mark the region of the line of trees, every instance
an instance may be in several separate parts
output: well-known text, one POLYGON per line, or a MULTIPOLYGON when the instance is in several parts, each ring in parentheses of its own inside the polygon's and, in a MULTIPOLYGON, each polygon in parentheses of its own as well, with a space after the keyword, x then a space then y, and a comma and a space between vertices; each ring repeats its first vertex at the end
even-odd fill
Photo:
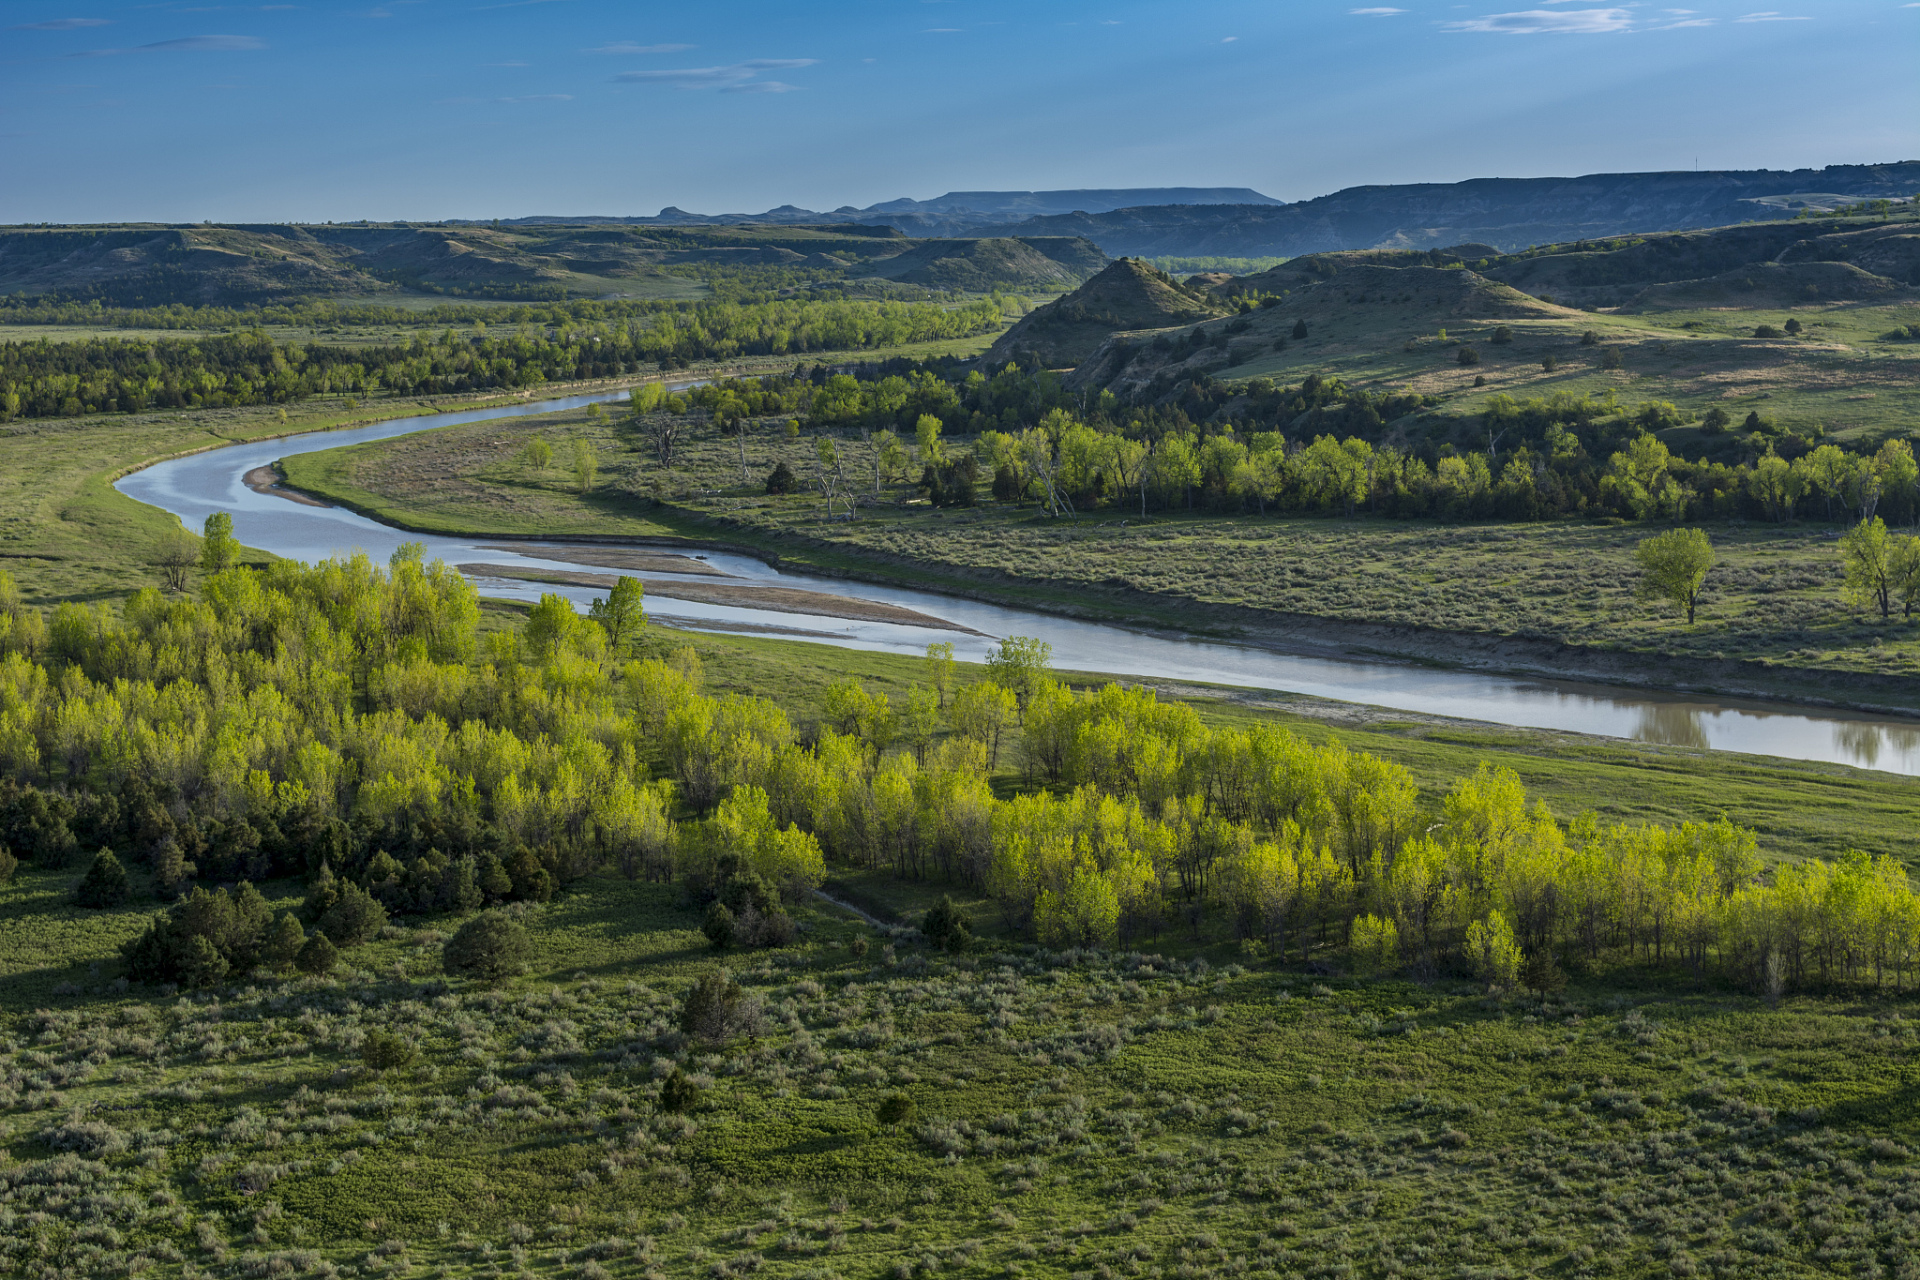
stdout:
POLYGON ((317 394, 428 394, 525 387, 553 380, 603 378, 738 356, 881 348, 988 332, 1000 324, 1000 309, 991 300, 953 308, 927 303, 827 301, 703 305, 621 323, 572 324, 509 334, 417 334, 408 344, 355 346, 277 342, 260 330, 188 341, 102 339, 0 343, 0 420, 298 401, 317 394))
MULTIPOLYGON (((1556 819, 1507 771, 1485 767, 1429 800, 1402 765, 1270 727, 1208 729, 1190 707, 1117 685, 1079 694, 1052 680, 1043 643, 1009 639, 978 682, 958 686, 950 649, 930 649, 923 682, 896 704, 850 680, 831 687, 810 724, 763 697, 707 694, 693 652, 629 658, 636 620, 627 608, 622 642, 556 595, 543 598, 518 631, 479 635, 472 586, 408 548, 383 568, 360 558, 209 572, 196 599, 137 592, 122 612, 65 604, 44 620, 0 581, 0 843, 40 866, 62 866, 99 847, 182 899, 129 957, 141 974, 191 982, 259 960, 266 925, 241 889, 215 901, 195 884, 307 875, 310 924, 335 944, 365 936, 387 912, 462 911, 546 894, 598 869, 684 884, 697 896, 778 926, 781 903, 820 883, 828 859, 972 886, 995 897, 1013 926, 1053 945, 1110 945, 1215 921, 1291 960, 1347 947, 1364 963, 1418 972, 1467 971, 1510 984, 1530 959, 1613 956, 1714 972, 1779 991, 1798 983, 1906 982, 1920 959, 1920 904, 1899 865, 1860 855, 1763 871, 1754 835, 1723 820, 1674 828, 1556 819), (1002 800, 989 779, 1010 755, 1028 789, 1002 800)), ((780 929, 720 930, 728 943, 783 936, 780 929)))
MULTIPOLYGON (((150 306, 116 305, 108 298, 16 294, 0 296, 0 325, 72 325, 99 328, 178 330, 244 330, 263 326, 319 329, 470 326, 557 326, 616 322, 695 311, 711 301, 676 299, 567 299, 562 285, 555 294, 513 304, 449 301, 420 309, 375 302, 314 298, 245 305, 213 305, 178 302, 150 306)), ((700 279, 708 285, 714 302, 751 305, 788 299, 794 290, 841 279, 844 270, 795 268, 790 266, 689 263, 665 267, 665 273, 700 279)), ((949 302, 965 301, 962 296, 939 290, 925 290, 922 295, 949 302)), ((183 292, 197 293, 190 280, 183 292)), ((505 289, 528 287, 510 282, 505 289)))
MULTIPOLYGON (((791 413, 819 429, 871 438, 875 431, 915 432, 927 416, 939 420, 939 449, 920 463, 955 465, 966 452, 998 500, 1036 502, 1052 514, 1069 515, 1097 508, 1392 516, 1465 520, 1531 520, 1587 513, 1673 523, 1694 519, 1865 521, 1879 515, 1896 524, 1920 521, 1920 470, 1908 441, 1893 438, 1858 450, 1778 432, 1754 415, 1747 423, 1746 457, 1733 461, 1680 457, 1657 433, 1685 424, 1681 412, 1666 401, 1623 406, 1616 397, 1565 394, 1525 400, 1494 395, 1476 425, 1485 449, 1391 442, 1390 424, 1427 407, 1421 396, 1370 392, 1316 374, 1291 387, 1260 380, 1230 387, 1199 376, 1160 403, 1127 406, 1109 392, 1071 391, 1053 373, 1010 365, 991 375, 950 362, 899 362, 793 378, 736 380, 690 392, 686 404, 720 419, 791 413)), ((1723 434, 1734 428, 1730 416, 1714 408, 1700 425, 1723 434)))

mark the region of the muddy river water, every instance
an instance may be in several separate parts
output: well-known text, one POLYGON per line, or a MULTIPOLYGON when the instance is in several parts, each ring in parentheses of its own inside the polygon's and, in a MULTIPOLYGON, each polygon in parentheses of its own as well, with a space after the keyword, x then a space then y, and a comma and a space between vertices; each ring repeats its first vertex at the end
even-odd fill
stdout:
MULTIPOLYGON (((1283 691, 1404 711, 1701 748, 1838 763, 1911 775, 1920 773, 1920 722, 1838 712, 1379 662, 1296 656, 1256 647, 1074 620, 925 592, 783 572, 749 556, 708 552, 692 573, 646 571, 649 612, 657 620, 694 629, 783 633, 849 648, 918 654, 932 641, 952 641, 960 658, 978 660, 1004 635, 1036 636, 1050 642, 1059 668, 1283 691), (813 592, 840 598, 811 613, 796 592, 813 592), (862 610, 848 603, 859 600, 890 608, 862 610), (743 602, 778 601, 779 608, 753 607, 743 602)), ((248 473, 282 458, 459 424, 546 412, 625 398, 621 392, 401 419, 365 427, 234 445, 156 464, 122 478, 116 486, 130 496, 174 513, 195 530, 214 510, 232 512, 237 537, 247 545, 308 562, 359 549, 383 561, 403 541, 423 542, 430 556, 467 567, 483 594, 524 600, 555 590, 582 606, 605 589, 589 583, 594 575, 621 572, 634 547, 548 546, 498 538, 476 539, 405 533, 339 507, 302 504, 246 485, 248 473), (578 582, 542 583, 506 574, 546 573, 578 582)))

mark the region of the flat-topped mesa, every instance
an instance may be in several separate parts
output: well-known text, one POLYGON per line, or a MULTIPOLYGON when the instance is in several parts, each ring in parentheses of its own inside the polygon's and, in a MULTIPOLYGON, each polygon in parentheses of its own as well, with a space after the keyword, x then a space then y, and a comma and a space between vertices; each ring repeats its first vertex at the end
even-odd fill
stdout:
POLYGON ((1009 361, 1036 359, 1047 368, 1064 368, 1078 365, 1094 353, 1113 334, 1127 331, 1168 328, 1226 315, 1227 305, 1200 287, 1185 285, 1139 258, 1121 258, 1105 268, 1078 289, 1030 313, 996 342, 984 359, 993 368, 1009 361))

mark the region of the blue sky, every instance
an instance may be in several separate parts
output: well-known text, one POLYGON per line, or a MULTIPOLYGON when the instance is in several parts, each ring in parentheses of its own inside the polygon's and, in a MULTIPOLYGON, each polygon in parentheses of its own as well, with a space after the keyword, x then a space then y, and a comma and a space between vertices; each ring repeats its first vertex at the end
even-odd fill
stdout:
POLYGON ((1653 169, 1787 167, 1920 158, 1920 4, 1891 0, 1689 0, 1691 8, 1560 0, 1380 4, 1307 0, 838 0, 834 3, 395 0, 355 7, 0 0, 0 221, 425 219, 529 214, 753 211, 788 202, 818 209, 959 190, 1233 184, 1293 201, 1355 184, 1653 169))

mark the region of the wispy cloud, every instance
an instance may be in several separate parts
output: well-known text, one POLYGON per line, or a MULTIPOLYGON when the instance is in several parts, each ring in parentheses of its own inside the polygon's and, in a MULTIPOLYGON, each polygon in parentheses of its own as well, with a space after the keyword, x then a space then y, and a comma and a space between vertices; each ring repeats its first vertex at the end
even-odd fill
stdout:
POLYGON ((689 44, 672 43, 647 45, 629 42, 621 42, 582 51, 590 53, 622 55, 637 55, 674 53, 686 51, 696 47, 689 44))
POLYGON ((1734 20, 1739 23, 1749 23, 1812 20, 1806 15, 1787 15, 1774 11, 1763 11, 1747 14, 1734 20))
POLYGON ((70 55, 76 57, 96 57, 155 52, 220 52, 251 51, 267 48, 265 42, 255 37, 234 35, 203 35, 155 42, 128 48, 92 50, 70 55))
POLYGON ((1485 32, 1521 35, 1532 34, 1598 34, 1622 32, 1632 30, 1633 18, 1630 10, 1621 7, 1577 10, 1535 10, 1486 15, 1479 18, 1441 23, 1442 29, 1457 32, 1485 32))
POLYGON ((1230 36, 1222 39, 1220 43, 1232 43, 1239 40, 1239 36, 1230 36))
POLYGON ((619 83, 656 83, 682 89, 724 89, 739 92, 787 92, 794 87, 765 88, 781 82, 757 80, 762 72, 815 66, 817 59, 757 59, 724 66, 622 72, 613 78, 619 83), (753 81, 757 87, 745 87, 753 81))
POLYGON ((548 102, 562 102, 574 100, 574 95, 568 94, 541 94, 537 95, 509 96, 494 98, 495 102, 506 104, 518 104, 548 102))
POLYGON ((83 18, 75 17, 11 26, 8 30, 21 31, 57 31, 81 29, 111 25, 111 20, 96 18, 83 18))
POLYGON ((1352 16, 1385 17, 1404 14, 1407 10, 1391 7, 1367 7, 1353 9, 1348 12, 1352 16))
POLYGON ((779 81, 769 80, 767 81, 754 81, 724 86, 719 91, 725 93, 783 93, 800 91, 800 87, 779 81))

